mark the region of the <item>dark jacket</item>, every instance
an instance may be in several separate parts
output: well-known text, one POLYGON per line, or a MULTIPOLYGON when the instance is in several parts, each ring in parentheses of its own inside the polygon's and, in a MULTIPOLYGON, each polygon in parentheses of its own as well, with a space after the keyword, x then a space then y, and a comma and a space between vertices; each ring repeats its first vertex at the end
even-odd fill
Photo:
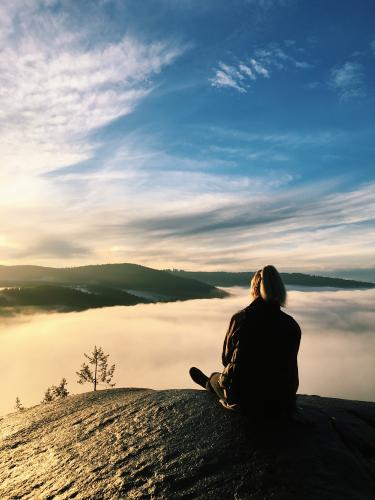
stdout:
POLYGON ((246 413, 256 411, 274 412, 283 411, 295 407, 296 394, 299 384, 297 358, 301 336, 301 331, 299 325, 292 317, 280 310, 280 306, 266 302, 260 297, 232 317, 224 342, 222 357, 224 369, 219 379, 219 384, 224 391, 226 406, 234 408, 238 407, 246 413))

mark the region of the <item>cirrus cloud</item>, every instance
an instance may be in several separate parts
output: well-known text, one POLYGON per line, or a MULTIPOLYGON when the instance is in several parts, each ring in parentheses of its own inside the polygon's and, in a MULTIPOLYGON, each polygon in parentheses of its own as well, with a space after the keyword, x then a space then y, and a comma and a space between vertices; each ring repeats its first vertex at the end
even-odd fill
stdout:
POLYGON ((285 45, 288 51, 276 44, 272 43, 263 48, 258 48, 254 50, 252 56, 244 59, 237 63, 231 64, 227 64, 220 61, 216 70, 215 68, 215 76, 209 80, 212 86, 218 88, 225 87, 234 89, 241 93, 246 93, 252 83, 261 78, 269 79, 273 71, 278 71, 292 68, 297 69, 308 69, 312 67, 310 63, 296 58, 294 53, 298 49, 291 44, 289 39, 285 45))
POLYGON ((345 101, 352 98, 356 98, 365 96, 364 81, 364 69, 362 63, 348 61, 341 66, 331 69, 331 79, 330 84, 337 92, 341 100, 345 101))
POLYGON ((133 111, 140 101, 151 92, 155 84, 152 79, 176 59, 185 49, 177 44, 162 40, 146 43, 130 35, 125 35, 118 41, 105 41, 89 42, 93 35, 87 26, 79 30, 70 28, 71 20, 68 15, 55 14, 48 6, 51 2, 35 2, 19 1, 17 10, 9 3, 2 7, 4 31, 0 56, 0 131, 2 142, 0 153, 3 171, 42 172, 81 161, 90 157, 95 146, 87 137, 91 132, 133 111), (42 4, 45 8, 40 13, 38 9, 42 4), (21 7, 27 10, 19 14, 21 7))

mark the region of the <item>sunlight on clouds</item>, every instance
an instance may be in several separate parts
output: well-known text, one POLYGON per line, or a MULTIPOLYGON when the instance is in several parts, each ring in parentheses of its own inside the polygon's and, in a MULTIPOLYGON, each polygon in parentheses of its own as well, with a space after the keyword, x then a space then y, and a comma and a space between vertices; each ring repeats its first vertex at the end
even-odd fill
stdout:
MULTIPOLYGON (((152 262, 162 267, 173 265, 198 269, 203 267, 217 269, 221 262, 228 269, 250 268, 265 259, 287 268, 308 269, 333 265, 345 266, 348 262, 355 264, 359 259, 371 265, 374 235, 366 226, 366 221, 371 220, 374 207, 371 194, 374 186, 368 185, 357 191, 333 196, 322 194, 322 186, 316 185, 302 191, 286 189, 272 196, 272 202, 264 195, 248 194, 240 188, 228 199, 228 190, 223 190, 222 196, 227 200, 227 204, 220 203, 220 190, 204 208, 197 197, 186 198, 191 207, 187 212, 181 200, 173 206, 173 199, 163 205, 161 198, 155 214, 138 212, 135 218, 129 217, 117 226, 118 238, 122 233, 136 243, 136 247, 144 247, 147 241, 148 258, 142 255, 143 263, 152 262), (185 264, 187 254, 189 264, 185 264)), ((136 260, 136 252, 127 252, 123 254, 136 260)))
POLYGON ((85 37, 88 37, 87 27, 79 33, 69 31, 68 20, 47 12, 33 18, 24 19, 19 28, 15 10, 12 18, 8 14, 7 23, 13 23, 13 29, 17 31, 17 37, 9 35, 3 42, 5 46, 0 55, 0 131, 2 138, 1 157, 3 169, 31 172, 42 172, 81 161, 91 156, 94 146, 85 138, 89 132, 107 124, 116 118, 131 113, 140 100, 152 91, 151 77, 157 74, 183 52, 183 48, 160 41, 146 44, 128 35, 115 43, 110 42, 89 46, 85 37))
MULTIPOLYGON (((55 173, 53 177, 39 178, 50 197, 46 196, 34 203, 26 221, 23 210, 30 201, 25 192, 26 206, 20 201, 19 210, 14 206, 12 224, 4 216, 2 220, 3 230, 16 245, 12 253, 4 251, 3 258, 32 260, 44 264, 59 264, 62 255, 73 263, 102 262, 128 261, 161 268, 178 267, 193 269, 250 269, 259 265, 264 259, 284 268, 304 270, 353 265, 360 259, 363 265, 371 266, 374 235, 365 225, 372 220, 374 211, 373 184, 362 185, 355 190, 333 194, 340 181, 334 179, 298 187, 291 185, 292 177, 288 174, 276 176, 232 176, 210 172, 208 161, 194 163, 183 157, 173 156, 160 150, 144 149, 135 143, 112 153, 104 168, 89 172, 55 173), (30 235, 30 223, 36 226, 43 219, 43 227, 30 235), (185 166, 185 170, 177 170, 178 165, 185 166), (61 240, 61 252, 56 244, 61 240)), ((3 199, 0 205, 10 208, 3 199)))
MULTIPOLYGON (((200 206, 199 198, 191 198, 189 212, 178 210, 178 204, 172 210, 169 205, 158 204, 158 214, 149 215, 138 213, 135 219, 129 218, 118 225, 119 237, 122 231, 141 248, 147 242, 148 257, 143 262, 155 262, 162 267, 168 267, 170 263, 181 267, 218 269, 221 263, 226 269, 237 269, 250 268, 265 259, 287 268, 309 269, 332 264, 343 266, 348 262, 362 261, 371 264, 374 235, 359 224, 372 218, 371 212, 374 208, 371 196, 373 185, 366 186, 356 192, 324 197, 321 184, 302 191, 286 189, 272 196, 272 202, 264 195, 247 194, 245 189, 237 191, 228 199, 228 191, 223 189, 223 198, 227 197, 227 205, 221 204, 219 190, 216 199, 212 197, 210 205, 200 206)), ((136 260, 136 252, 126 252, 126 256, 136 260)))
POLYGON ((0 54, 0 110, 1 212, 0 219, 8 238, 11 258, 22 255, 30 249, 29 260, 38 248, 43 256, 47 247, 55 257, 60 253, 53 241, 61 241, 63 251, 82 247, 79 243, 71 245, 68 240, 84 238, 84 230, 79 224, 83 200, 82 193, 67 188, 67 182, 54 182, 40 174, 91 158, 99 144, 92 142, 88 134, 119 117, 131 113, 140 101, 152 91, 155 85, 152 78, 184 52, 185 48, 162 40, 145 43, 127 34, 117 41, 92 41, 96 36, 87 25, 83 26, 67 12, 57 14, 50 8, 54 2, 43 0, 17 0, 0 4, 0 19, 2 50, 0 54))
MULTIPOLYGON (((76 383, 75 372, 82 362, 83 353, 89 351, 94 344, 101 345, 116 365, 116 387, 141 387, 162 388, 195 387, 187 373, 190 366, 198 366, 209 373, 220 368, 221 351, 225 333, 231 316, 250 302, 248 289, 233 288, 231 296, 225 299, 208 299, 171 303, 107 308, 76 313, 52 314, 39 314, 2 319, 0 362, 2 368, 0 413, 10 411, 17 393, 25 405, 38 404, 47 385, 58 382, 65 375, 72 393, 87 391, 89 387, 82 387, 76 383)), ((314 394, 375 401, 375 392, 373 382, 375 374, 373 359, 375 348, 374 326, 375 314, 373 306, 375 290, 351 291, 289 291, 287 313, 294 316, 303 329, 299 358, 300 394, 314 394)))
MULTIPOLYGON (((371 267, 375 235, 368 229, 374 214, 373 183, 358 185, 344 192, 340 176, 306 183, 304 168, 294 165, 296 158, 310 148, 323 148, 327 155, 339 140, 347 141, 351 134, 336 129, 291 131, 237 129, 233 120, 227 126, 200 117, 189 140, 194 153, 182 152, 188 145, 168 136, 168 125, 160 134, 149 132, 144 121, 136 130, 124 132, 118 128, 114 136, 95 133, 119 117, 130 114, 158 85, 158 75, 191 46, 162 40, 144 41, 123 29, 115 35, 99 29, 103 20, 102 3, 95 4, 97 19, 72 16, 69 8, 78 4, 67 2, 65 9, 53 9, 59 4, 46 0, 3 1, 0 6, 0 99, 1 171, 0 222, 5 240, 0 241, 3 263, 32 263, 60 265, 96 262, 130 261, 158 267, 168 267, 245 269, 255 266, 263 257, 281 266, 303 270, 361 264, 371 267)), ((241 58, 218 63, 212 86, 232 88, 242 93, 280 71, 301 71, 310 67, 310 63, 300 59, 302 52, 294 40, 255 46, 241 58)), ((361 82, 361 67, 346 64, 331 74, 338 92, 352 92, 361 82)), ((209 95, 219 94, 205 89, 209 95)))

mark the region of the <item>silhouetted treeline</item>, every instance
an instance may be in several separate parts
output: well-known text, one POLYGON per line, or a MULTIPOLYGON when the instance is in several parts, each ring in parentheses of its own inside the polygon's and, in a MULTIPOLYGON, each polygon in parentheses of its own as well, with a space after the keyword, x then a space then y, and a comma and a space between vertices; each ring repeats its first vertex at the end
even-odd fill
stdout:
POLYGON ((67 286, 46 285, 12 288, 5 289, 0 292, 0 306, 32 306, 57 309, 75 310, 77 311, 92 308, 119 305, 132 305, 149 302, 148 300, 130 294, 121 290, 104 287, 88 287, 86 291, 67 286))
POLYGON ((56 285, 95 285, 127 290, 152 292, 163 296, 167 299, 207 298, 211 296, 219 296, 223 294, 209 284, 191 279, 178 276, 174 276, 170 273, 134 264, 116 264, 94 265, 69 268, 55 268, 36 266, 0 266, 0 286, 34 286, 43 284, 56 285))
MULTIPOLYGON (((330 287, 351 289, 366 288, 375 288, 374 283, 343 279, 339 278, 318 276, 301 273, 280 273, 286 285, 290 285, 316 287, 330 287)), ((226 287, 237 286, 248 287, 255 272, 250 271, 246 272, 193 272, 174 269, 169 271, 173 275, 187 278, 191 278, 203 281, 214 286, 221 286, 226 287)))

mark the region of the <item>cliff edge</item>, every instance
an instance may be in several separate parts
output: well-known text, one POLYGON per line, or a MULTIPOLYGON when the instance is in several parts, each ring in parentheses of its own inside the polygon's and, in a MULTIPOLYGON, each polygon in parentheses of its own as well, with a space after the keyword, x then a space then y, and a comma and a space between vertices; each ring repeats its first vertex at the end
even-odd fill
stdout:
POLYGON ((69 499, 179 499, 286 499, 368 500, 375 497, 375 403, 371 403, 300 395, 298 399, 299 414, 289 423, 268 422, 261 425, 250 424, 246 418, 223 409, 211 394, 197 390, 112 389, 71 396, 62 401, 37 406, 6 416, 0 420, 0 499, 69 499))

